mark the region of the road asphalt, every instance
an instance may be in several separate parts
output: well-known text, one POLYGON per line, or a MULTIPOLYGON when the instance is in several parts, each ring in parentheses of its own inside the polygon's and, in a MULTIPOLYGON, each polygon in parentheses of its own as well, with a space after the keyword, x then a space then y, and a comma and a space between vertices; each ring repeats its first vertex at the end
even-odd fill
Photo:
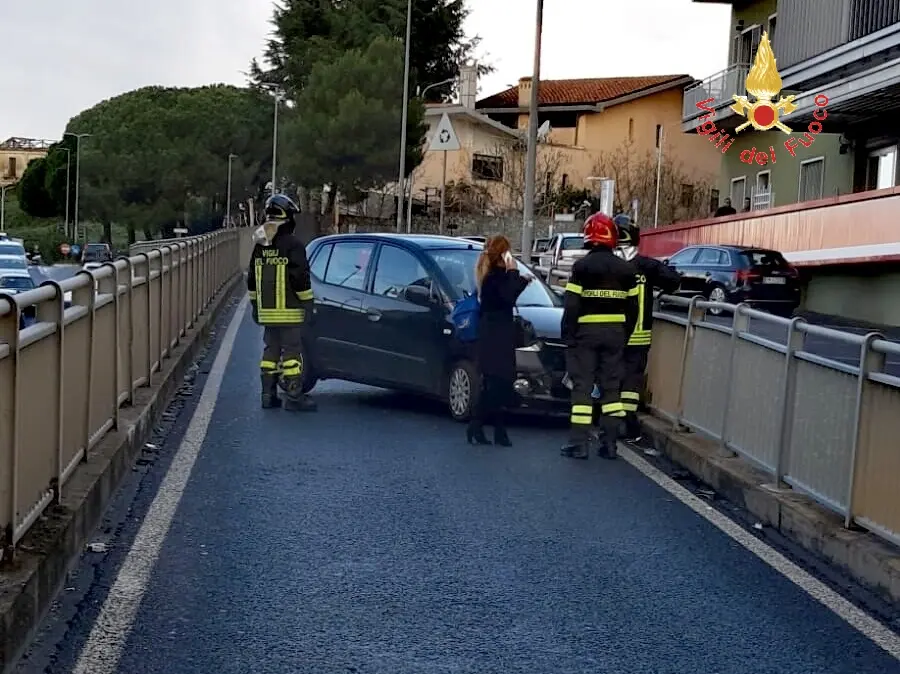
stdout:
POLYGON ((447 417, 441 404, 348 383, 323 382, 313 391, 321 409, 306 415, 258 408, 260 335, 243 302, 234 323, 191 375, 79 566, 18 671, 22 674, 339 674, 521 673, 526 674, 899 674, 900 637, 849 611, 795 568, 780 569, 711 517, 713 504, 696 504, 645 468, 643 458, 573 462, 557 455, 566 427, 546 420, 520 420, 511 430, 513 448, 468 446, 463 427, 447 417))

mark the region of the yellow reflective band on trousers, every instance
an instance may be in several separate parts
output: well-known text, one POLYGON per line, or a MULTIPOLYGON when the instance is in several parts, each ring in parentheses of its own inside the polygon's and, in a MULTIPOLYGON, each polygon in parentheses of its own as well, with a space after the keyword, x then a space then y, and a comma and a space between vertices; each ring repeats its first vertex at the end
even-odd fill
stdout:
POLYGON ((619 401, 605 404, 601 406, 601 413, 605 415, 614 416, 619 416, 624 415, 623 403, 619 401))
POLYGON ((637 322, 634 330, 628 341, 628 346, 649 346, 651 343, 651 328, 644 325, 646 308, 645 304, 646 292, 646 282, 640 282, 633 290, 634 292, 629 294, 637 295, 638 301, 638 307, 637 322))
POLYGON ((629 401, 640 402, 640 395, 638 392, 628 391, 622 391, 620 396, 623 401, 629 401))
POLYGON ((623 401, 623 408, 626 413, 631 412, 637 412, 638 410, 638 405, 635 403, 624 403, 623 401))
POLYGON ((586 314, 578 318, 578 323, 583 324, 588 323, 592 324, 601 323, 625 323, 625 314, 586 314))
POLYGON ((305 313, 302 308, 287 307, 287 266, 283 264, 271 265, 256 264, 255 269, 255 278, 257 290, 257 317, 260 323, 265 325, 296 324, 304 322, 305 313), (273 287, 265 284, 263 269, 274 267, 275 278, 273 287), (274 306, 269 305, 269 300, 273 300, 274 306))
POLYGON ((572 424, 585 425, 589 425, 592 423, 593 409, 592 405, 575 404, 571 406, 571 412, 570 421, 572 424))
POLYGON ((278 363, 274 361, 268 360, 262 360, 260 363, 260 368, 263 370, 272 371, 277 369, 278 363))
POLYGON ((282 374, 285 376, 300 376, 302 372, 302 364, 300 360, 294 359, 284 360, 282 374))

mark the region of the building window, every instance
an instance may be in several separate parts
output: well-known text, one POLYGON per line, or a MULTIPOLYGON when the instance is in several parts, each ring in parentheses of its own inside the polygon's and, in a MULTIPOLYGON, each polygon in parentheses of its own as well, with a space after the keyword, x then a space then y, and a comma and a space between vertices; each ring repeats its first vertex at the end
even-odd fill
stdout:
POLYGON ((662 125, 658 124, 656 126, 656 147, 658 150, 661 146, 663 139, 662 135, 663 133, 662 129, 662 125))
POLYGON ((719 207, 720 193, 718 189, 711 189, 710 193, 710 197, 709 212, 714 213, 719 207))
POLYGON ((745 197, 746 181, 746 177, 742 176, 731 180, 730 189, 730 196, 732 205, 735 209, 739 208, 743 202, 745 197))
POLYGON ((753 25, 741 31, 734 39, 732 53, 732 64, 752 64, 761 39, 762 30, 762 26, 758 25, 753 25))
POLYGON ((769 16, 768 19, 767 31, 770 42, 774 50, 777 19, 777 13, 769 16))
POLYGON ((628 128, 628 138, 629 142, 634 141, 634 119, 629 117, 628 128))
POLYGON ((8 160, 7 178, 13 178, 13 179, 17 177, 17 157, 9 157, 8 160))
POLYGON ((752 197, 751 206, 752 210, 760 210, 772 207, 772 197, 770 181, 770 171, 761 171, 756 176, 756 185, 752 197))
POLYGON ((689 184, 681 184, 681 203, 682 207, 686 208, 690 208, 693 204, 694 196, 694 190, 693 185, 689 184))
POLYGON ((474 154, 472 164, 472 172, 474 178, 484 180, 499 181, 503 179, 503 159, 500 157, 478 154, 474 154))
POLYGON ((568 174, 563 174, 561 180, 561 189, 565 191, 568 187, 569 183, 569 178, 568 174))
POLYGON ((871 152, 867 159, 866 189, 870 190, 885 189, 896 185, 897 159, 897 145, 871 152))
POLYGON ((824 156, 812 159, 801 161, 798 194, 798 202, 803 202, 817 200, 823 198, 824 186, 824 156))

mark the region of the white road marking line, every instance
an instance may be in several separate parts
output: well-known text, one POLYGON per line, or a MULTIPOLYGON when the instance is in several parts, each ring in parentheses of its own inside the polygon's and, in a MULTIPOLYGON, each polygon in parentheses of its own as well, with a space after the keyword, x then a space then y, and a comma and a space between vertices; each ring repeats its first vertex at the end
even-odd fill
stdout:
POLYGON ((226 331, 197 406, 181 443, 139 530, 136 537, 94 624, 72 674, 115 674, 148 584, 206 435, 221 387, 226 367, 234 347, 237 333, 248 304, 246 295, 237 308, 226 331))
POLYGON ((746 531, 736 523, 703 501, 631 450, 620 445, 619 450, 621 456, 631 465, 724 533, 788 579, 860 632, 896 659, 900 661, 900 636, 882 623, 870 616, 808 573, 770 546, 746 531))

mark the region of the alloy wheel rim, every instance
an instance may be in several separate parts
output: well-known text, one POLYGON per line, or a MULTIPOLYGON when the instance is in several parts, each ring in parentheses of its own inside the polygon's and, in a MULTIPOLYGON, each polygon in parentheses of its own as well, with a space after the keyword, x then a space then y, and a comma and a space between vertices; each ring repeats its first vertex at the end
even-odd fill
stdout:
MULTIPOLYGON (((711 290, 709 300, 715 302, 720 302, 724 303, 726 299, 723 289, 717 287, 711 290)), ((720 314, 723 310, 719 308, 711 308, 710 312, 716 315, 720 314)))
POLYGON ((451 410, 457 415, 461 416, 465 413, 469 405, 470 393, 471 388, 469 378, 467 372, 461 368, 456 368, 451 377, 449 391, 449 397, 451 410))

